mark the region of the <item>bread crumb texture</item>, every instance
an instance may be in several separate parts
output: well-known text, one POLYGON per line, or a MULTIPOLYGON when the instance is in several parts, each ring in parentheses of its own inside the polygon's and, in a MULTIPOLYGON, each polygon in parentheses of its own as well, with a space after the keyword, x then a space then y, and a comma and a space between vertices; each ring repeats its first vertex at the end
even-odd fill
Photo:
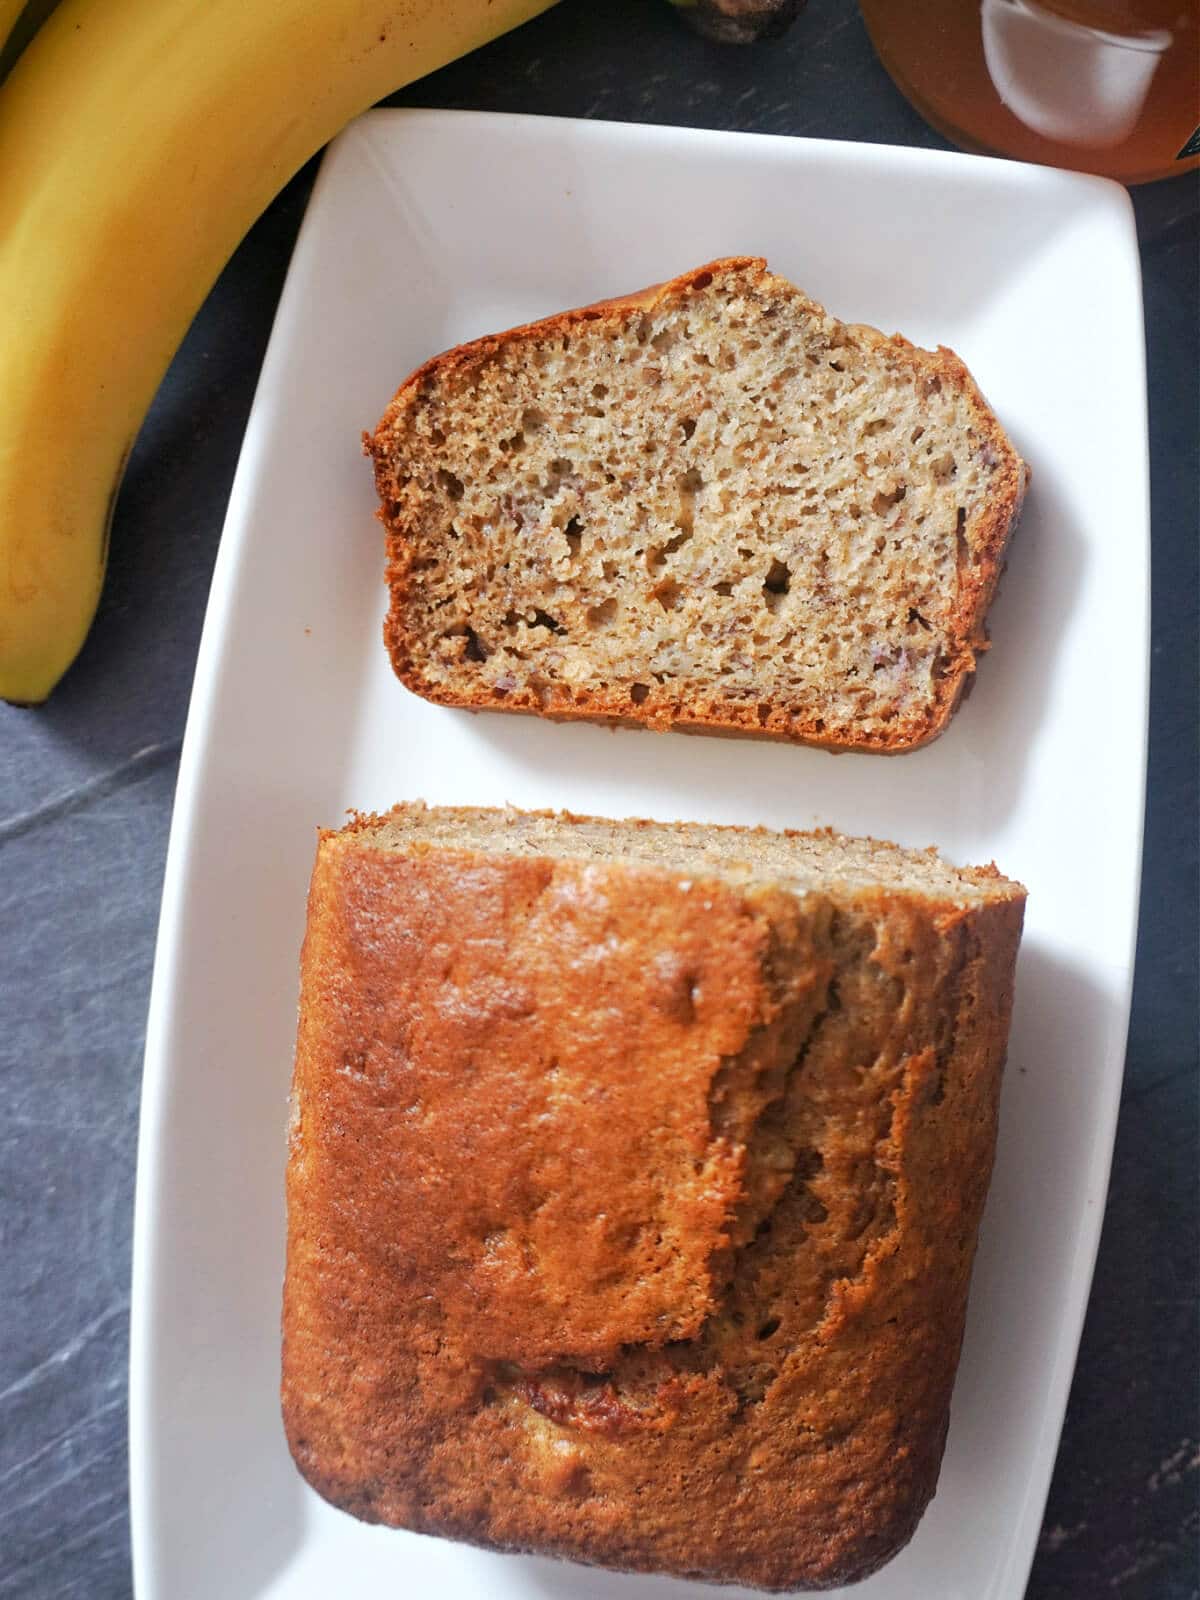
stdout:
POLYGON ((431 361, 407 379, 368 442, 388 538, 389 617, 384 631, 396 672, 416 692, 446 704, 766 736, 838 748, 892 752, 914 748, 944 729, 986 643, 985 619, 1025 490, 1026 470, 962 362, 948 349, 929 352, 865 326, 844 325, 754 257, 714 262, 662 286, 459 347, 431 361))
POLYGON ((908 1541, 937 1481, 980 1212, 988 1182, 1024 892, 991 868, 960 871, 927 854, 862 840, 411 805, 321 837, 310 893, 290 1136, 282 1407, 295 1462, 321 1494, 361 1518, 491 1546, 779 1590, 827 1587, 871 1573, 908 1541))

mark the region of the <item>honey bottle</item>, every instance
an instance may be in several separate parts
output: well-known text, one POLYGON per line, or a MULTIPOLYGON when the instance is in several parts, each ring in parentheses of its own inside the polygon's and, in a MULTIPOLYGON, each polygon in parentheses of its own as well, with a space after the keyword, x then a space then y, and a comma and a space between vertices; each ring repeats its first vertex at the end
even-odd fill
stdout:
POLYGON ((964 148, 1103 175, 1133 184, 1180 174, 1200 163, 1200 0, 860 0, 862 14, 880 59, 902 92, 935 128, 964 148))

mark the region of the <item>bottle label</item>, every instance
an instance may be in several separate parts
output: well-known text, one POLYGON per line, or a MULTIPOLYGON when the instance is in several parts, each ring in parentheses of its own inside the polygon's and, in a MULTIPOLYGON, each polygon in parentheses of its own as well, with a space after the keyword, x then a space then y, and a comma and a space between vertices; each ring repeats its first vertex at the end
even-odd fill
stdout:
POLYGON ((1178 153, 1176 159, 1183 159, 1200 154, 1200 127, 1197 127, 1178 153))

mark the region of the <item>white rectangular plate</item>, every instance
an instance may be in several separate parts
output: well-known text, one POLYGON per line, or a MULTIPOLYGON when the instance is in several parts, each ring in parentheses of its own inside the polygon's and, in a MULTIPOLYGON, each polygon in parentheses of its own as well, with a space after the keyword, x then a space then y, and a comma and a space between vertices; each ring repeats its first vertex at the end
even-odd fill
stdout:
POLYGON ((277 1405, 285 1121, 306 888, 318 826, 408 797, 783 826, 833 825, 1000 866, 1030 888, 996 1171, 987 1210, 940 1489, 909 1550, 854 1593, 865 1600, 1017 1600, 1023 1591, 1056 1449, 1102 1215, 1126 1038, 1139 872, 1146 714, 1148 513, 1143 345, 1138 261, 1129 201, 1117 185, 1011 164, 923 151, 645 127, 449 113, 376 112, 352 127, 327 155, 286 283, 232 494, 197 670, 170 847, 147 1044, 135 1237, 131 1427, 135 1573, 140 1600, 338 1600, 680 1596, 715 1590, 508 1556, 356 1524, 304 1487, 286 1451, 277 1405), (955 348, 966 359, 1034 472, 975 692, 939 743, 894 760, 449 711, 415 699, 394 680, 382 646, 382 539, 360 441, 409 369, 454 342, 666 278, 721 254, 758 253, 838 315, 955 348))

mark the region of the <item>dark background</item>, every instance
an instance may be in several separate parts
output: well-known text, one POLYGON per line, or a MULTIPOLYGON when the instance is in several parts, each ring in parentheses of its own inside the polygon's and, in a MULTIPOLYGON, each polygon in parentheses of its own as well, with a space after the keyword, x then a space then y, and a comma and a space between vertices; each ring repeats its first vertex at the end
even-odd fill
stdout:
MULTIPOLYGON (((278 295, 316 167, 310 164, 258 222, 208 299, 171 370, 136 447, 120 500, 101 615, 80 658, 46 708, 0 712, 0 1595, 108 1599, 130 1593, 125 1407, 132 1201, 143 1032, 175 775, 204 606, 231 479, 278 295)), ((1200 1408, 1197 1389, 1198 895, 1197 453, 1200 436, 1200 184, 1187 177, 1134 191, 1145 278, 1153 484, 1153 644, 1150 766, 1141 925, 1126 1078, 1105 1227, 1069 1411, 1027 1600, 1187 1600, 1200 1594, 1200 1408)), ((524 29, 393 98, 394 104, 522 111, 943 147, 893 88, 874 57, 852 0, 814 0, 786 39, 739 51, 695 39, 661 0, 568 1, 524 29)))

